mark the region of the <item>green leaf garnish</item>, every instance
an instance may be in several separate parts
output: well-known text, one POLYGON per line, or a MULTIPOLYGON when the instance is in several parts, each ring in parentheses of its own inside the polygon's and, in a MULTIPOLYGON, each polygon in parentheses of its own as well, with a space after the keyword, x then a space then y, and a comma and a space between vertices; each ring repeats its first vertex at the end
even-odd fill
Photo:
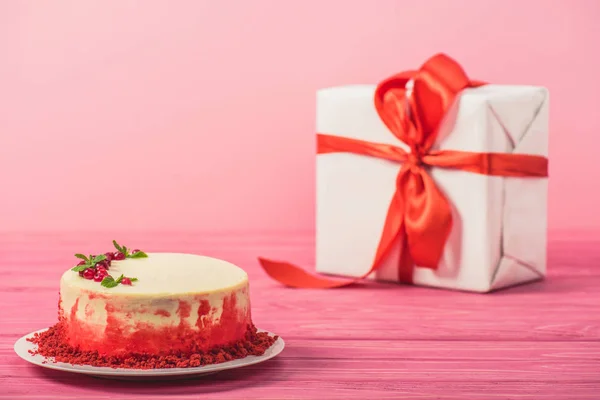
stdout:
POLYGON ((142 251, 137 251, 133 253, 130 252, 130 249, 123 245, 118 244, 115 240, 113 240, 113 244, 118 251, 122 253, 125 257, 126 258, 130 258, 134 259, 141 258, 145 258, 149 256, 144 252, 142 251))
POLYGON ((112 278, 106 277, 102 280, 101 285, 102 286, 108 288, 112 288, 118 286, 118 283, 112 278))
POLYGON ((116 249, 120 252, 124 253, 123 247, 120 246, 116 241, 117 240, 113 240, 113 244, 116 249))
POLYGON ((145 252, 141 251, 139 251, 137 252, 130 255, 129 254, 129 258, 135 259, 140 258, 147 258, 148 256, 145 252))
POLYGON ((124 275, 121 275, 120 277, 115 280, 112 276, 107 276, 102 280, 101 285, 104 287, 108 288, 112 288, 118 286, 122 279, 123 279, 124 275))
POLYGON ((93 264, 95 264, 102 261, 106 260, 106 255, 102 254, 103 255, 96 256, 93 260, 93 264))
POLYGON ((77 272, 83 271, 91 267, 89 264, 82 264, 84 265, 79 265, 72 268, 71 270, 77 272))
POLYGON ((94 261, 92 256, 88 257, 82 254, 78 253, 74 256, 84 261, 82 265, 78 265, 72 268, 71 270, 76 272, 80 272, 83 271, 88 268, 93 267, 94 263, 92 262, 94 261))
MULTIPOLYGON (((108 276, 103 279, 101 283, 102 286, 108 288, 112 288, 118 286, 122 281, 125 277, 122 273, 116 280, 112 276, 108 276)), ((138 280, 137 278, 127 278, 132 282, 134 282, 138 280)))

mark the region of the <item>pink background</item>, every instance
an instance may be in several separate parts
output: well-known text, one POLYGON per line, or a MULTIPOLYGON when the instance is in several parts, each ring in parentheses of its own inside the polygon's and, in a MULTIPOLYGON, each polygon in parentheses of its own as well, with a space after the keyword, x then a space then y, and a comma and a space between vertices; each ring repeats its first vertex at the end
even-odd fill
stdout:
POLYGON ((550 231, 600 227, 600 213, 590 212, 600 200, 600 191, 587 187, 600 181, 600 171, 595 161, 600 143, 599 84, 600 2, 595 0, 407 1, 366 0, 288 1, 72 1, 44 2, 0 1, 0 230, 218 230, 309 231, 314 229, 314 92, 321 87, 354 83, 374 83, 396 71, 416 67, 434 52, 443 51, 460 61, 472 77, 499 83, 522 83, 548 86, 551 94, 551 136, 550 231))

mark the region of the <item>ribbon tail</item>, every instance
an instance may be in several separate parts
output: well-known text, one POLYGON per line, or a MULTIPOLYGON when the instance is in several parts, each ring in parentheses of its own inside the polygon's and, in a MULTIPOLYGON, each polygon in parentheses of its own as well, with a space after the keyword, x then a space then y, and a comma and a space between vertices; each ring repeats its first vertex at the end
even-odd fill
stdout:
POLYGON ((398 280, 400 283, 411 284, 413 283, 414 263, 410 251, 410 249, 406 235, 406 232, 404 232, 401 242, 401 250, 398 271, 398 280))
POLYGON ((356 282, 360 279, 345 280, 328 278, 323 276, 319 276, 312 274, 297 266, 286 262, 270 260, 263 258, 259 258, 259 263, 268 275, 275 280, 289 287, 300 288, 333 288, 347 286, 356 282))
POLYGON ((387 214, 383 231, 372 266, 366 273, 359 277, 354 279, 336 279, 312 274, 297 266, 287 262, 271 260, 264 258, 258 259, 261 266, 271 278, 289 287, 300 288, 315 288, 319 289, 343 287, 351 285, 365 278, 378 268, 389 251, 402 228, 403 224, 403 208, 398 191, 391 202, 387 214))

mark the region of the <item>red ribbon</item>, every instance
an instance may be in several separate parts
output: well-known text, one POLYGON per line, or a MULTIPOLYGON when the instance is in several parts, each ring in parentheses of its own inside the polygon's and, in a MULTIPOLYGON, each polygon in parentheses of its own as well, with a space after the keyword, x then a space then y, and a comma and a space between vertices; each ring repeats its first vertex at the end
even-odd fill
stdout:
POLYGON ((480 153, 431 149, 437 138, 440 122, 460 92, 465 88, 481 86, 482 82, 470 81, 460 65, 446 55, 439 54, 429 59, 418 71, 402 72, 381 82, 376 89, 374 103, 380 118, 395 136, 410 147, 410 154, 399 147, 330 135, 318 134, 318 154, 345 152, 397 161, 402 164, 396 180, 396 190, 390 204, 379 244, 371 268, 359 279, 342 280, 313 275, 290 263, 259 258, 259 262, 269 276, 287 286, 303 288, 331 288, 349 285, 367 276, 379 267, 400 234, 402 244, 399 274, 399 281, 411 282, 413 265, 436 269, 452 227, 451 207, 448 200, 438 188, 425 167, 431 166, 456 169, 486 175, 513 177, 548 177, 548 161, 546 157, 532 155, 495 153, 480 153), (406 96, 406 83, 413 80, 413 90, 411 96, 406 96))

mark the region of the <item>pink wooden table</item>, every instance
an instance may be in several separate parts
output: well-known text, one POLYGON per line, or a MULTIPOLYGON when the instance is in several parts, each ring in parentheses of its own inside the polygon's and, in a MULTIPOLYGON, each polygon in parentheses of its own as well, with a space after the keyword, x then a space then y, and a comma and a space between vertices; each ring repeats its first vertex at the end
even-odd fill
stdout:
POLYGON ((256 256, 276 257, 311 265, 314 242, 311 234, 282 235, 250 234, 126 234, 0 234, 0 318, 2 329, 0 337, 0 399, 145 399, 158 397, 184 399, 208 398, 213 399, 383 399, 387 398, 420 399, 600 399, 600 240, 565 240, 558 237, 551 240, 549 251, 550 275, 545 282, 523 286, 488 295, 481 295, 385 284, 376 284, 338 290, 296 290, 283 288, 266 277, 256 262, 256 256), (189 381, 137 383, 105 380, 56 372, 30 365, 13 354, 12 346, 20 335, 54 324, 56 317, 59 276, 73 261, 73 252, 90 253, 106 247, 113 238, 130 245, 151 251, 196 252, 227 259, 243 267, 250 274, 253 314, 257 327, 281 334, 288 346, 279 357, 263 364, 189 381))

